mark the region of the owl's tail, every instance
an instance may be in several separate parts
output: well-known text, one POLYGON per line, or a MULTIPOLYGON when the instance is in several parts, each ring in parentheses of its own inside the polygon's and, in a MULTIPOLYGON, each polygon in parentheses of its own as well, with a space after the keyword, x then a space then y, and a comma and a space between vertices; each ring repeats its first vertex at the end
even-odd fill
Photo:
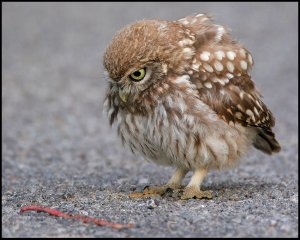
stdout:
POLYGON ((255 138, 253 143, 254 147, 266 153, 271 155, 274 152, 279 152, 281 149, 281 147, 277 140, 275 138, 275 134, 270 130, 272 129, 266 129, 258 128, 258 133, 255 138))

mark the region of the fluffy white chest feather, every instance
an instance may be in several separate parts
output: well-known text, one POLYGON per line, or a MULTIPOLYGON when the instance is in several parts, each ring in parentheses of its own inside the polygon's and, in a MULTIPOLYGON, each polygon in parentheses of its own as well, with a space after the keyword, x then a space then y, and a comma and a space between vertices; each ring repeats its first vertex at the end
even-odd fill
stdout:
POLYGON ((163 165, 174 165, 190 169, 194 169, 201 166, 217 167, 219 168, 233 163, 241 155, 238 146, 241 138, 238 130, 227 125, 210 110, 206 109, 206 105, 199 100, 194 108, 200 112, 205 109, 206 114, 204 119, 198 117, 192 114, 187 113, 185 103, 177 95, 176 97, 168 96, 157 105, 155 111, 153 111, 146 116, 139 115, 137 116, 130 113, 120 112, 117 117, 117 123, 118 133, 122 140, 123 144, 128 146, 134 153, 140 153, 149 159, 163 165), (174 113, 179 112, 179 116, 174 113), (175 103, 172 99, 176 99, 175 103), (206 123, 210 120, 210 124, 206 123))

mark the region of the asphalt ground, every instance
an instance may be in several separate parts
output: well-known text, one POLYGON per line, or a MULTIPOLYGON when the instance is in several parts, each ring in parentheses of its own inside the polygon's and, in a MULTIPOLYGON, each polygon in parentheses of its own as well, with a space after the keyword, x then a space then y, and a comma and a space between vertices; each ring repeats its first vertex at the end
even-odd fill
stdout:
POLYGON ((298 237, 298 3, 135 3, 2 3, 2 237, 298 237), (264 101, 276 117, 275 133, 283 148, 279 154, 268 156, 253 150, 237 168, 220 172, 210 172, 202 188, 213 190, 214 200, 191 200, 185 201, 166 196, 149 199, 133 199, 128 197, 129 193, 142 190, 146 185, 157 185, 165 183, 173 171, 172 167, 162 167, 146 161, 123 148, 115 132, 109 126, 106 117, 102 112, 102 104, 106 84, 103 77, 102 56, 106 46, 115 32, 125 25, 137 20, 155 18, 175 20, 185 16, 200 13, 210 13, 217 22, 229 27, 236 38, 247 46, 254 58, 253 78, 264 97, 264 101), (29 212, 19 214, 20 207, 34 204, 51 207, 68 213, 96 217, 115 222, 136 224, 134 228, 118 230, 73 220, 54 217, 45 213, 29 212))

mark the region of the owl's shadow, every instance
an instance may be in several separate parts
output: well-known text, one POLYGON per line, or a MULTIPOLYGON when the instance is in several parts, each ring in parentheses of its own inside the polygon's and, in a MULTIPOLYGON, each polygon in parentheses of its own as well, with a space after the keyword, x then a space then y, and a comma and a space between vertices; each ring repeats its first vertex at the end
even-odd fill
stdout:
MULTIPOLYGON (((264 179, 257 179, 257 182, 253 183, 254 182, 247 182, 247 178, 243 178, 243 181, 239 182, 224 181, 216 183, 208 184, 210 183, 203 184, 202 189, 205 190, 209 190, 213 191, 215 197, 223 199, 240 201, 241 200, 250 199, 255 198, 259 196, 265 196, 270 197, 271 188, 272 189, 274 189, 274 187, 279 184, 277 183, 266 182, 264 179)), ((253 178, 249 178, 249 181, 253 180, 253 178)))

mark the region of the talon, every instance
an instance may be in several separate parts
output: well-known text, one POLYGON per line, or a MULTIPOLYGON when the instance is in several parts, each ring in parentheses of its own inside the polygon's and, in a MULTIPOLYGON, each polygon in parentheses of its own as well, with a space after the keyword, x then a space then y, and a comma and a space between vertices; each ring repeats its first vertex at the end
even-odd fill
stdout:
POLYGON ((201 199, 203 198, 212 199, 212 192, 210 191, 202 191, 193 187, 186 187, 184 191, 182 196, 181 197, 182 200, 185 200, 195 198, 201 199))

